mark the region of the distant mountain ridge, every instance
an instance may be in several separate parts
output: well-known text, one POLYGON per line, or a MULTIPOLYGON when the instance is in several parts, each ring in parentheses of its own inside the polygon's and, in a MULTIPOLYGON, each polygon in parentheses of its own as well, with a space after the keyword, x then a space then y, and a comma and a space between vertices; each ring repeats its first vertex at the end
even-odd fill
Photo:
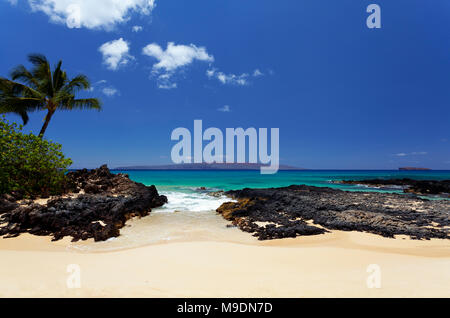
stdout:
MULTIPOLYGON (((199 164, 181 164, 159 165, 153 165, 131 166, 126 166, 118 167, 112 170, 260 170, 261 167, 268 166, 263 164, 237 163, 232 164, 222 163, 215 163, 213 164, 201 163, 199 164)), ((280 165, 279 170, 305 170, 307 169, 284 165, 280 165)))

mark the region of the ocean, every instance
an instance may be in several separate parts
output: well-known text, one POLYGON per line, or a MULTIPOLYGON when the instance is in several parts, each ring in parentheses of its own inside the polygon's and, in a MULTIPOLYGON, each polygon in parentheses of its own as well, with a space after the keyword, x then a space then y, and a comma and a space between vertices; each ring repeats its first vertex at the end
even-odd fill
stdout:
POLYGON ((386 170, 314 170, 292 171, 280 171, 274 175, 262 175, 257 171, 243 171, 203 170, 198 171, 188 170, 166 170, 162 171, 148 170, 129 170, 127 171, 114 171, 114 173, 125 173, 129 175, 132 180, 149 185, 153 184, 163 191, 170 190, 182 192, 202 187, 218 190, 234 190, 248 187, 252 188, 281 187, 296 184, 303 184, 313 186, 323 186, 345 190, 354 191, 383 191, 378 189, 370 189, 357 186, 337 184, 333 184, 332 181, 341 180, 356 180, 376 178, 402 178, 439 180, 450 179, 450 170, 440 171, 408 171, 386 170))
POLYGON ((410 171, 388 170, 313 170, 291 171, 281 171, 273 175, 263 175, 258 171, 234 171, 212 170, 121 170, 113 173, 127 173, 132 180, 148 185, 155 185, 160 193, 165 194, 169 199, 169 203, 165 206, 169 210, 179 210, 200 211, 216 209, 218 200, 207 195, 208 191, 233 190, 247 188, 258 188, 281 187, 297 184, 302 184, 321 187, 327 187, 350 191, 366 191, 403 193, 401 189, 390 188, 386 189, 371 188, 363 185, 349 185, 332 183, 338 180, 357 180, 377 178, 402 178, 438 180, 450 179, 450 171, 410 171), (200 191, 205 187, 207 191, 200 191))

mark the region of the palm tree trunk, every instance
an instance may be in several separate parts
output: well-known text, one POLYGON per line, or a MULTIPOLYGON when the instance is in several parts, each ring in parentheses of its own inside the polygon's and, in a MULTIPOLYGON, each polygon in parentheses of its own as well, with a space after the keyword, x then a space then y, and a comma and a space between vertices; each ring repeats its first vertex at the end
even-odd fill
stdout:
POLYGON ((45 118, 45 121, 43 126, 39 134, 39 137, 42 139, 45 133, 49 123, 54 113, 54 111, 50 110, 48 110, 48 112, 45 118))

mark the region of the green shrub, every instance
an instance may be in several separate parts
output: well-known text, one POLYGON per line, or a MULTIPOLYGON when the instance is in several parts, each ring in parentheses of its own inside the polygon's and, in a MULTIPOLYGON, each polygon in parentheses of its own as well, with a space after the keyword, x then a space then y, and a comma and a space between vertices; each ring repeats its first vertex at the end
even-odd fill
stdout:
POLYGON ((63 189, 65 182, 67 167, 73 164, 71 160, 65 158, 61 151, 61 145, 46 140, 32 134, 23 134, 22 127, 14 123, 10 124, 3 115, 0 119, 0 193, 10 193, 14 191, 21 192, 26 196, 59 194, 63 189))

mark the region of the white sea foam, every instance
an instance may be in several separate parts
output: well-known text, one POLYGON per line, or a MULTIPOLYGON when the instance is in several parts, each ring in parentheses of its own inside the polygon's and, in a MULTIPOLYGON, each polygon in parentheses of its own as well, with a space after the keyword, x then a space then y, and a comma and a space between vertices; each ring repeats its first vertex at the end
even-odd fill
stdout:
POLYGON ((121 236, 102 242, 77 242, 69 244, 68 249, 72 251, 84 252, 111 251, 147 245, 194 240, 207 240, 228 241, 234 239, 239 242, 251 240, 247 234, 236 229, 227 228, 228 222, 214 211, 225 202, 235 201, 225 196, 215 197, 209 195, 205 192, 199 192, 197 188, 179 188, 175 190, 167 189, 158 192, 168 197, 168 203, 162 207, 153 209, 148 217, 140 218, 134 218, 128 221, 126 226, 120 230, 121 236), (230 238, 230 231, 234 234, 230 238))
POLYGON ((163 191, 159 193, 168 197, 168 203, 160 208, 152 209, 152 213, 165 212, 172 212, 189 211, 194 212, 209 211, 213 211, 220 207, 223 203, 232 201, 231 199, 224 196, 218 197, 214 197, 209 195, 205 193, 190 193, 171 191, 163 191))

